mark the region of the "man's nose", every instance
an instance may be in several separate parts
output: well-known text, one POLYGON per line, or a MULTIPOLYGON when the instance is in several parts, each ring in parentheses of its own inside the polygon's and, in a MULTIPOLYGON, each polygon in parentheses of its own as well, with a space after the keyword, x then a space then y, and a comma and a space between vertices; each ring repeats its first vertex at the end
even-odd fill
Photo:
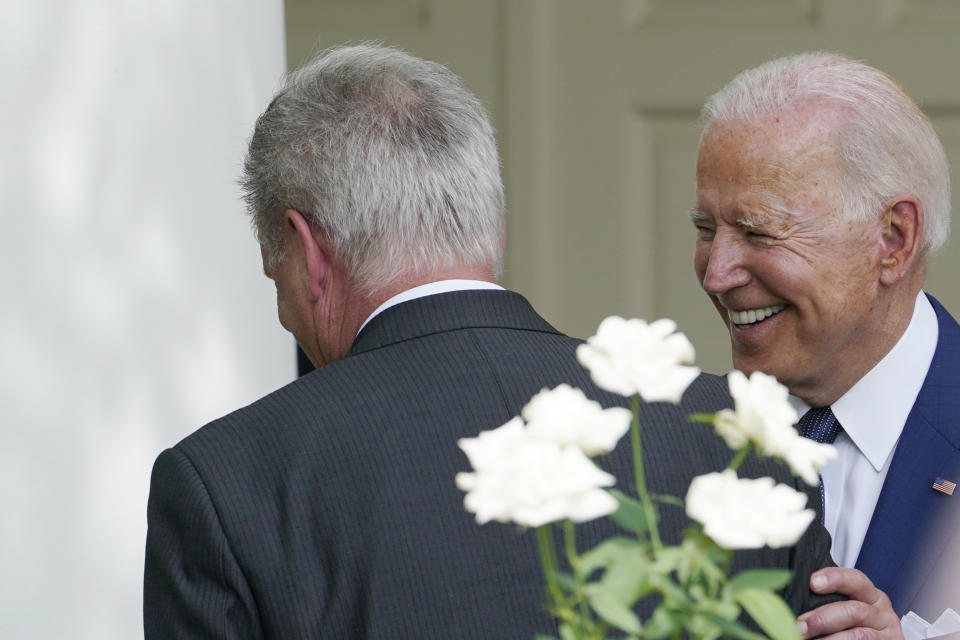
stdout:
POLYGON ((708 294, 718 295, 749 283, 750 275, 744 263, 743 248, 738 240, 725 233, 718 232, 710 245, 701 286, 708 294))

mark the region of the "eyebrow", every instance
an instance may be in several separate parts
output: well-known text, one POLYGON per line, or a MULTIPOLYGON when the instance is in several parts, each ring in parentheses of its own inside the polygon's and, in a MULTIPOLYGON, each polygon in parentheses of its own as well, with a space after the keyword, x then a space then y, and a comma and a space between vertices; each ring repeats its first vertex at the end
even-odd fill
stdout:
MULTIPOLYGON (((749 217, 740 215, 736 218, 735 223, 738 227, 749 230, 754 230, 763 227, 766 221, 763 217, 749 217)), ((704 223, 711 222, 714 217, 693 206, 688 213, 688 217, 694 225, 704 223)))
POLYGON ((741 216, 736 219, 736 223, 739 227, 747 229, 756 229, 762 226, 764 222, 763 220, 759 220, 756 218, 750 218, 741 216))

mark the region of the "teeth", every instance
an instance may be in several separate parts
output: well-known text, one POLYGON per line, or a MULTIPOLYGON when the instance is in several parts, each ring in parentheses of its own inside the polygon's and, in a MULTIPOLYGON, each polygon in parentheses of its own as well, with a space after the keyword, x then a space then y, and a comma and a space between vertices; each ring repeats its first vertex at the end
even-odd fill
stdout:
POLYGON ((728 315, 732 323, 739 325, 749 325, 764 319, 779 312, 784 309, 786 305, 781 304, 759 309, 755 309, 740 311, 728 310, 728 315))

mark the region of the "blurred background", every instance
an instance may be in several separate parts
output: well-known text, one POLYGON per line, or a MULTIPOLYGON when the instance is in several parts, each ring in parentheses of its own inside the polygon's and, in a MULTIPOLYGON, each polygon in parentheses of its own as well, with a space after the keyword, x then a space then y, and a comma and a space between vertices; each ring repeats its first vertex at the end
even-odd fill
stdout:
MULTIPOLYGON (((0 639, 74 638, 105 640, 139 637, 145 514, 150 468, 157 454, 201 425, 286 383, 296 375, 294 344, 276 321, 273 286, 262 274, 258 251, 235 186, 247 137, 285 71, 330 45, 371 38, 449 65, 486 104, 498 130, 508 200, 508 248, 504 284, 523 293, 561 330, 585 337, 606 314, 674 318, 695 343, 701 367, 720 373, 729 367, 725 333, 692 274, 690 222, 699 107, 738 71, 777 55, 811 49, 839 50, 887 71, 915 97, 937 126, 954 166, 960 166, 960 83, 955 81, 960 49, 960 4, 949 0, 367 0, 98 0, 8 0, 0 5, 0 123, 0 196, 3 207, 0 342, 0 639)), ((927 288, 957 313, 960 309, 958 242, 953 242, 933 261, 927 288)))

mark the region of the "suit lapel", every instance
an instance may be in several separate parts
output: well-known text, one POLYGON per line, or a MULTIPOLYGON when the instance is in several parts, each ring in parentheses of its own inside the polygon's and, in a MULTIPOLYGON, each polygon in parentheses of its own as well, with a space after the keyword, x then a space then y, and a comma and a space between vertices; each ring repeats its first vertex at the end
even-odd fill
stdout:
POLYGON ((948 541, 935 535, 934 531, 955 532, 960 524, 960 495, 949 497, 933 490, 932 485, 937 476, 960 482, 960 393, 960 327, 932 296, 930 300, 937 314, 939 329, 938 343, 931 366, 899 440, 882 490, 873 514, 856 566, 870 577, 875 585, 886 592, 900 616, 908 610, 927 577, 937 564, 939 552, 948 541))

